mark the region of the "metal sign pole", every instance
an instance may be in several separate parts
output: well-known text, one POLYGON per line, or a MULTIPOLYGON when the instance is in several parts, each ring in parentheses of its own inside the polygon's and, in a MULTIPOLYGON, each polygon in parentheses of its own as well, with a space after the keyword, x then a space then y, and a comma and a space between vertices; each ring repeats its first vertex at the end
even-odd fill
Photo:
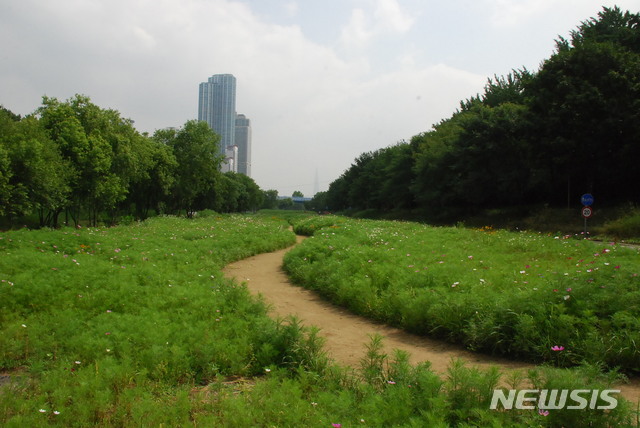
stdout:
POLYGON ((584 217, 584 236, 586 240, 587 237, 587 217, 584 217))

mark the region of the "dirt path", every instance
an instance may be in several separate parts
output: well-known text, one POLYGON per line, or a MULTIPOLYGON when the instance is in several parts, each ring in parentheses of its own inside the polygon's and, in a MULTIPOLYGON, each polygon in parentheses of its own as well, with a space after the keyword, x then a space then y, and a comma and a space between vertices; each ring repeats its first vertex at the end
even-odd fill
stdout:
MULTIPOLYGON (((261 294, 269 305, 274 316, 296 315, 304 325, 320 327, 320 335, 326 339, 325 347, 332 358, 341 365, 356 367, 366 351, 365 344, 369 343, 369 336, 377 333, 384 337, 385 352, 391 355, 394 349, 401 349, 410 353, 411 363, 430 361, 434 371, 441 374, 446 372, 451 359, 459 358, 474 366, 481 368, 497 366, 503 370, 525 369, 534 368, 532 365, 471 352, 459 346, 411 334, 352 314, 345 309, 333 305, 324 300, 312 291, 291 284, 281 268, 283 256, 290 248, 278 251, 258 255, 227 265, 223 271, 226 277, 235 279, 240 282, 245 282, 252 293, 261 294)), ((629 384, 619 385, 623 395, 628 399, 636 402, 640 402, 640 381, 636 379, 629 384)), ((298 243, 302 241, 304 237, 298 237, 298 243)))

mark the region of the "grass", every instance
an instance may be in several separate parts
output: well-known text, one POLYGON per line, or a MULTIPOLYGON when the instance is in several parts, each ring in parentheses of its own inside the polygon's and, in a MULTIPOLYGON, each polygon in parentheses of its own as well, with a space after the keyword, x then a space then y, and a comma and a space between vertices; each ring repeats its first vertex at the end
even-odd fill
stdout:
MULTIPOLYGON (((272 320, 267 317, 265 304, 250 295, 245 286, 223 278, 219 269, 233 260, 291 245, 295 239, 288 222, 303 222, 303 216, 284 217, 271 212, 252 216, 222 216, 212 213, 190 220, 165 216, 121 227, 5 232, 0 237, 0 425, 8 427, 73 426, 131 427, 146 426, 279 426, 283 427, 380 426, 574 426, 585 418, 582 412, 562 410, 543 416, 531 410, 490 411, 487 404, 500 376, 495 369, 484 373, 453 361, 447 378, 441 379, 431 371, 428 363, 411 367, 405 354, 383 355, 380 338, 373 337, 360 367, 351 370, 335 366, 326 358, 317 330, 301 327, 298 319, 272 320)), ((573 371, 569 375, 547 369, 518 381, 601 388, 609 382, 598 373, 573 371)), ((597 411, 588 417, 592 426, 632 426, 634 422, 626 401, 610 412, 597 411)), ((350 225, 338 218, 316 217, 327 224, 330 232, 350 225)))
POLYGON ((250 376, 263 373, 265 367, 289 358, 293 339, 287 327, 268 318, 264 304, 250 297, 245 288, 222 277, 220 268, 229 262, 257 253, 284 247, 295 241, 285 222, 226 216, 189 221, 172 217, 158 218, 126 227, 7 232, 0 237, 0 367, 5 371, 21 371, 29 381, 22 397, 2 393, 3 410, 1 420, 24 417, 25 406, 31 409, 25 423, 41 416, 37 409, 61 412, 56 419, 65 425, 79 417, 87 423, 117 423, 138 418, 165 419, 169 416, 157 410, 153 400, 162 399, 167 390, 184 392, 189 385, 209 382, 217 376, 237 375, 250 376))
POLYGON ((640 266, 638 251, 610 243, 596 243, 567 236, 497 230, 490 228, 473 229, 449 227, 432 227, 415 223, 345 219, 341 216, 305 219, 296 225, 296 231, 314 235, 285 256, 285 267, 294 281, 318 291, 332 301, 355 312, 414 332, 465 344, 469 349, 540 363, 544 362, 563 367, 578 365, 584 362, 636 374, 640 372, 640 266), (553 351, 554 346, 564 347, 563 351, 553 351))

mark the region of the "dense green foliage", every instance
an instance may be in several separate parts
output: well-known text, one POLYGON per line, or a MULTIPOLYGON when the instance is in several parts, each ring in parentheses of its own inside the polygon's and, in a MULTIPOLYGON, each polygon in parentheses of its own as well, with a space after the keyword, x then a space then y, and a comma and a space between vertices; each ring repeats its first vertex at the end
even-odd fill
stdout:
POLYGON ((64 213, 66 224, 87 218, 92 226, 100 220, 112 223, 121 217, 145 219, 150 213, 186 213, 189 217, 198 210, 211 209, 221 212, 253 211, 261 206, 263 193, 252 179, 244 175, 220 172, 219 137, 204 122, 188 121, 182 128, 158 130, 150 137, 136 131, 131 120, 125 119, 115 110, 103 109, 90 102, 88 97, 78 95, 64 103, 44 96, 42 107, 33 115, 21 118, 4 108, 0 109, 0 215, 7 225, 20 224, 21 219, 37 213, 40 226, 59 226, 59 216, 64 213))
POLYGON ((295 242, 287 222, 302 222, 304 213, 274 211, 251 217, 199 213, 195 219, 158 217, 128 226, 7 232, 0 235, 0 423, 5 427, 45 426, 230 426, 373 426, 575 426, 587 420, 594 427, 619 426, 633 422, 627 402, 621 400, 613 411, 556 410, 542 416, 537 410, 489 410, 492 390, 499 387, 526 388, 607 388, 614 379, 587 368, 576 371, 543 370, 501 378, 497 370, 479 371, 454 361, 445 377, 437 376, 426 363, 411 367, 405 353, 382 354, 379 337, 373 337, 361 366, 352 371, 329 365, 316 330, 302 328, 297 320, 275 321, 267 317, 265 304, 250 296, 245 286, 223 278, 220 269, 224 264, 255 253, 280 248, 295 242))
POLYGON ((431 220, 451 220, 485 209, 527 205, 565 206, 578 203, 580 194, 589 192, 595 194, 601 206, 638 201, 637 189, 628 183, 640 183, 640 170, 636 166, 640 153, 640 15, 604 7, 597 17, 581 24, 568 40, 561 39, 554 54, 534 73, 524 70, 515 70, 507 76, 490 79, 483 94, 464 101, 453 116, 440 122, 427 132, 414 136, 408 144, 404 142, 359 156, 348 170, 330 185, 326 198, 329 209, 360 211, 366 210, 412 212, 431 220))
POLYGON ((584 240, 530 233, 425 226, 415 223, 348 219, 344 217, 322 216, 298 222, 295 231, 314 235, 285 256, 285 269, 295 281, 358 313, 412 332, 441 338, 466 345, 469 349, 524 360, 570 366, 586 362, 638 374, 640 370, 640 268, 637 250, 610 243, 595 243, 584 240), (553 351, 554 346, 564 346, 563 352, 553 351))

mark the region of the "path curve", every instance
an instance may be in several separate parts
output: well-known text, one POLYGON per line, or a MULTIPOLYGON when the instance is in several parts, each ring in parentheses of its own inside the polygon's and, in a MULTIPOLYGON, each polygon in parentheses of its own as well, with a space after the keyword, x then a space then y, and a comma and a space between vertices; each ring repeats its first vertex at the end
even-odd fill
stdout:
MULTIPOLYGON (((406 350, 410 355, 410 362, 414 364, 430 360, 432 369, 437 373, 445 374, 452 359, 460 358, 469 365, 484 368, 497 365, 501 370, 528 369, 536 367, 529 364, 471 352, 460 346, 408 333, 351 313, 347 310, 329 303, 314 292, 292 284, 282 269, 282 259, 290 247, 278 251, 256 255, 227 265, 223 270, 226 277, 245 283, 252 294, 261 295, 270 306, 271 315, 278 317, 296 315, 305 326, 318 326, 320 335, 326 339, 325 348, 328 352, 329 357, 344 366, 357 367, 366 350, 365 345, 370 341, 369 337, 377 333, 382 336, 386 354, 392 355, 394 349, 406 350)), ((629 401, 640 402, 640 380, 634 379, 629 384, 619 385, 622 393, 629 401)), ((298 235, 297 244, 306 238, 298 235)))

